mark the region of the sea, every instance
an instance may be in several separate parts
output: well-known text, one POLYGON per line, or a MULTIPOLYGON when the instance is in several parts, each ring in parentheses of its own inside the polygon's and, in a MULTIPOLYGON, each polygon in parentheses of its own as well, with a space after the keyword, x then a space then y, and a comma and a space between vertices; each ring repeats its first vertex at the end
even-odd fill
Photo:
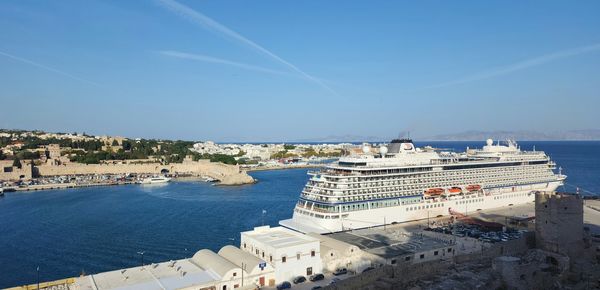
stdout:
MULTIPOLYGON (((143 263, 159 262, 190 257, 198 250, 207 248, 217 252, 224 245, 239 245, 240 232, 262 225, 277 226, 279 220, 290 218, 300 192, 308 178, 306 168, 250 172, 259 182, 255 184, 233 187, 223 187, 200 181, 177 181, 162 185, 129 185, 26 192, 10 192, 0 199, 0 288, 36 283, 38 273, 40 282, 137 266, 143 263)), ((521 149, 546 151, 568 177, 565 187, 559 190, 595 195, 600 193, 600 141, 567 141, 547 142, 520 142, 521 149)), ((428 145, 450 151, 464 151, 466 147, 475 148, 483 146, 483 142, 416 142, 417 146, 428 145)))

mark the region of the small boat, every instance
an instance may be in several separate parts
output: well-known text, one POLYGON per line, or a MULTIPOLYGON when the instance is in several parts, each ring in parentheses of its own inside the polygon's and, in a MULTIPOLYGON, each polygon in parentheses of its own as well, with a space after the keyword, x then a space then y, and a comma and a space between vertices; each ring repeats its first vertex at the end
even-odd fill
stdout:
POLYGON ((448 193, 451 195, 454 195, 462 193, 462 189, 459 187, 450 187, 452 188, 448 189, 448 193))
POLYGON ((467 191, 477 191, 481 189, 481 186, 479 185, 470 185, 466 187, 467 191))
POLYGON ((0 186, 0 197, 4 196, 4 191, 3 187, 0 186))
POLYGON ((151 184, 166 183, 170 181, 171 179, 172 178, 162 177, 149 177, 144 179, 139 183, 144 184, 151 184))
POLYGON ((431 196, 435 195, 435 196, 443 194, 446 191, 442 188, 430 188, 425 191, 425 195, 427 195, 431 196))

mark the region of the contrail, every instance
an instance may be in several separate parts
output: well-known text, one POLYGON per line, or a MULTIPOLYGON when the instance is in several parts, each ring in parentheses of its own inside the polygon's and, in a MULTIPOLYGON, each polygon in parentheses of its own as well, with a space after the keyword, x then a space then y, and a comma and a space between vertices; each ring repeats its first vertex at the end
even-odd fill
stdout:
POLYGON ((44 65, 27 59, 23 58, 7 53, 0 51, 0 55, 31 65, 65 76, 75 80, 87 83, 96 86, 101 87, 100 85, 94 82, 81 78, 77 77, 73 75, 57 69, 50 67, 44 65))
POLYGON ((159 51, 160 54, 168 56, 205 62, 221 64, 232 66, 248 70, 272 74, 281 75, 285 75, 289 76, 290 73, 282 71, 274 70, 266 68, 243 63, 236 62, 204 55, 194 54, 176 51, 159 51))
POLYGON ((283 59, 265 48, 214 20, 174 0, 156 0, 170 10, 185 18, 198 24, 208 30, 230 38, 242 44, 250 47, 291 69, 305 78, 315 83, 336 95, 338 94, 331 88, 318 79, 306 73, 291 63, 283 59))
POLYGON ((506 66, 497 68, 489 71, 476 74, 459 79, 427 87, 425 88, 436 88, 467 83, 471 82, 495 77, 508 74, 517 71, 540 65, 560 59, 566 58, 592 52, 600 50, 600 42, 599 44, 595 44, 562 51, 557 52, 540 56, 506 66))

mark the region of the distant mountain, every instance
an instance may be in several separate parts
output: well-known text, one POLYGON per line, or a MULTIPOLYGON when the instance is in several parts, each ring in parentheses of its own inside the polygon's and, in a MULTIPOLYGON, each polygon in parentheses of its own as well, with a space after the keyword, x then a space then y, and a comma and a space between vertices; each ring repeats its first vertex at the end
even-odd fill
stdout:
POLYGON ((438 135, 422 138, 422 140, 433 141, 475 141, 484 140, 490 138, 497 140, 513 139, 517 141, 550 141, 583 140, 600 140, 600 129, 592 129, 588 130, 573 130, 549 132, 527 131, 467 131, 458 133, 438 135))
POLYGON ((349 135, 331 135, 326 137, 314 138, 307 138, 303 139, 291 140, 293 142, 321 142, 325 143, 338 142, 349 142, 347 143, 354 142, 386 142, 392 139, 388 137, 374 136, 349 135))

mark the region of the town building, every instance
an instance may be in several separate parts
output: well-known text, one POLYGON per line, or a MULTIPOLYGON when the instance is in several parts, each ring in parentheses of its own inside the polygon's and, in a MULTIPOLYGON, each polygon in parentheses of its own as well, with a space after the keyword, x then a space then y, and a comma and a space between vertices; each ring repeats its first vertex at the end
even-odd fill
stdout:
POLYGON ((245 270, 242 272, 244 285, 250 285, 250 284, 262 286, 275 286, 275 279, 274 270, 272 266, 261 259, 253 255, 234 246, 229 245, 223 247, 218 253, 218 255, 230 261, 239 268, 245 270))
POLYGON ((205 249, 196 252, 192 258, 165 262, 89 275, 77 278, 71 289, 86 290, 118 289, 125 290, 210 290, 228 290, 241 288, 248 289, 269 285, 275 286, 273 268, 263 261, 252 255, 233 246, 225 246, 218 253, 205 249))
POLYGON ((322 265, 320 251, 320 240, 282 227, 260 226, 262 227, 255 227, 254 230, 241 233, 241 249, 257 257, 266 261, 274 269, 275 275, 275 282, 278 284, 284 281, 290 281, 299 276, 308 276, 322 272, 322 265))
MULTIPOLYGON (((417 234, 403 231, 396 229, 386 229, 382 227, 378 227, 351 231, 353 232, 341 232, 327 235, 332 238, 350 244, 357 246, 363 253, 360 260, 366 259, 371 261, 372 266, 395 265, 404 263, 409 264, 413 264, 431 261, 448 259, 452 258, 455 252, 455 243, 452 239, 443 238, 422 233, 417 234)), ((355 267, 355 271, 361 268, 355 267)))
POLYGON ((340 268, 345 268, 352 272, 361 272, 366 268, 372 266, 373 262, 376 258, 372 255, 363 251, 357 246, 331 237, 327 235, 323 235, 315 233, 309 233, 308 235, 320 240, 320 252, 324 271, 333 272, 340 268))

